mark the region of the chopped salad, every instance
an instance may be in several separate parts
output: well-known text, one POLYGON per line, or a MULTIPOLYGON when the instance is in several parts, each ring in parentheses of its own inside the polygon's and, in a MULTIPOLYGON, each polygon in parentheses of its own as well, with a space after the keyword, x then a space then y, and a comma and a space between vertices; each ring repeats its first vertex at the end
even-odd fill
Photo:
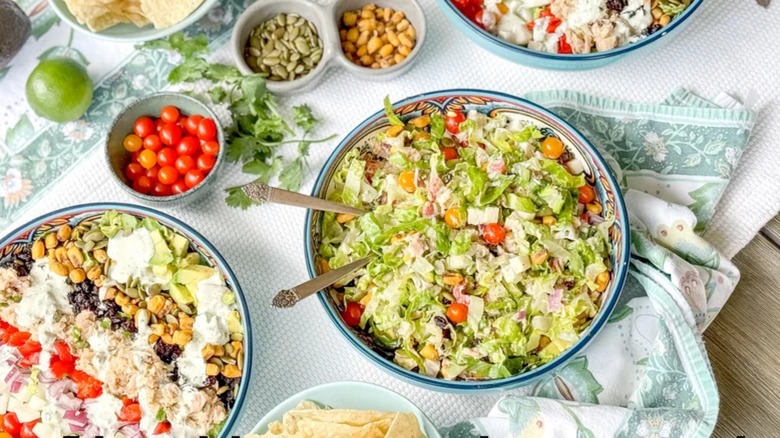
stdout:
POLYGON ((0 429, 14 438, 75 436, 170 437, 216 436, 234 405, 242 373, 244 358, 243 330, 234 292, 227 287, 219 270, 206 264, 189 239, 155 220, 109 210, 74 225, 64 224, 39 234, 32 244, 17 246, 0 264, 0 429))
POLYGON ((585 54, 593 52, 603 52, 635 42, 660 30, 667 25, 690 5, 691 0, 452 0, 453 4, 468 18, 482 28, 511 43, 542 52, 565 54, 585 54))
POLYGON ((402 367, 432 377, 454 380, 504 378, 530 370, 555 358, 579 339, 599 310, 611 276, 609 229, 614 220, 605 218, 594 187, 586 180, 581 163, 552 130, 506 112, 490 116, 474 111, 424 115, 402 122, 385 100, 390 128, 347 153, 330 184, 327 198, 369 211, 360 217, 325 212, 318 252, 318 269, 322 272, 370 255, 373 259, 368 265, 336 284, 329 292, 341 308, 343 321, 354 328, 367 344, 402 367))

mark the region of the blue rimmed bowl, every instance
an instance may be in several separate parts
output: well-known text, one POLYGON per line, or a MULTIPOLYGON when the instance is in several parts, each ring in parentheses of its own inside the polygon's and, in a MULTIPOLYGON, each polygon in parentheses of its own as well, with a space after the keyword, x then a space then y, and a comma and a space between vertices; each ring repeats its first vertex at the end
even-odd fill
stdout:
MULTIPOLYGON (((574 128, 555 114, 527 100, 497 92, 468 89, 456 89, 432 92, 407 98, 393 105, 394 110, 404 121, 423 114, 445 113, 449 110, 469 111, 474 110, 488 114, 504 113, 509 117, 531 121, 558 136, 582 166, 587 180, 595 187, 606 218, 614 218, 614 223, 609 231, 612 247, 611 262, 613 269, 612 280, 602 297, 599 312, 577 342, 553 360, 532 370, 504 379, 476 381, 454 381, 430 377, 404 369, 362 340, 366 335, 355 331, 342 321, 338 304, 328 291, 319 292, 319 299, 326 312, 339 331, 353 347, 379 367, 392 375, 424 388, 454 393, 472 393, 512 389, 529 384, 549 374, 575 357, 603 328, 616 305, 628 271, 630 240, 626 207, 617 181, 604 159, 592 144, 574 128)), ((390 127, 383 110, 366 119, 344 138, 326 162, 316 181, 312 195, 324 198, 334 175, 346 154, 354 148, 363 146, 367 141, 390 127)), ((304 241, 309 274, 312 278, 320 274, 317 269, 316 256, 321 236, 322 213, 309 210, 306 217, 304 241)))
POLYGON ((543 69, 575 71, 599 68, 630 56, 645 55, 666 45, 691 21, 691 17, 702 4, 704 0, 693 0, 687 9, 661 30, 639 41, 609 51, 586 54, 556 54, 537 51, 513 44, 502 39, 479 27, 466 16, 453 4, 452 0, 436 0, 440 7, 451 22, 470 39, 478 45, 488 51, 507 60, 530 67, 543 69))
POLYGON ((231 409, 218 438, 226 438, 231 436, 231 429, 235 426, 246 398, 251 372, 253 345, 249 310, 242 290, 235 275, 223 257, 217 250, 204 236, 182 221, 164 213, 145 207, 119 203, 93 203, 73 206, 54 211, 36 218, 8 234, 0 240, 0 262, 4 262, 10 257, 29 246, 43 234, 67 224, 73 227, 83 221, 98 218, 108 210, 114 210, 141 218, 149 217, 174 230, 191 241, 189 251, 197 252, 208 265, 218 269, 229 288, 235 293, 238 310, 241 316, 244 335, 244 345, 245 353, 241 379, 233 408, 231 409))

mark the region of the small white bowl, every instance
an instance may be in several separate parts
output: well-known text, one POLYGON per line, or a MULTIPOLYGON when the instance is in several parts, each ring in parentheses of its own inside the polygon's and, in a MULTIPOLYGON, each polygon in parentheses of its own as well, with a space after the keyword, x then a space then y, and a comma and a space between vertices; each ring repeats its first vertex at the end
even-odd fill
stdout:
POLYGON ((350 73, 363 79, 372 80, 387 80, 400 76, 410 68, 421 50, 426 36, 426 22, 424 12, 416 0, 339 0, 327 5, 321 5, 305 0, 269 0, 255 2, 242 13, 233 29, 231 44, 232 53, 238 69, 245 74, 256 73, 245 63, 244 52, 249 34, 260 24, 280 13, 295 13, 312 22, 316 28, 322 41, 323 51, 321 60, 307 75, 291 81, 267 81, 268 90, 276 94, 291 94, 312 88, 329 68, 337 62, 350 73), (347 59, 342 50, 339 35, 339 23, 341 15, 346 11, 359 9, 370 2, 380 7, 391 7, 404 13, 416 32, 416 42, 414 48, 403 62, 384 69, 373 69, 357 65, 347 59))

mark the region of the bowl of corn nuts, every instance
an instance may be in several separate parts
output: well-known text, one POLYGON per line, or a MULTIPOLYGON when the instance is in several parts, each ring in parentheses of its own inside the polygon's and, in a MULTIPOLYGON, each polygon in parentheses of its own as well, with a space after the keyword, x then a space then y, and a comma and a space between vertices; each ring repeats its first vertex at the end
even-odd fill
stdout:
POLYGON ((232 35, 232 53, 238 67, 244 74, 258 74, 266 78, 269 90, 280 95, 303 91, 314 86, 330 67, 339 65, 353 75, 368 80, 387 80, 401 75, 411 67, 422 47, 426 33, 426 23, 423 10, 415 0, 382 0, 374 2, 363 0, 339 0, 327 5, 321 5, 303 0, 275 0, 254 3, 239 17, 232 35))

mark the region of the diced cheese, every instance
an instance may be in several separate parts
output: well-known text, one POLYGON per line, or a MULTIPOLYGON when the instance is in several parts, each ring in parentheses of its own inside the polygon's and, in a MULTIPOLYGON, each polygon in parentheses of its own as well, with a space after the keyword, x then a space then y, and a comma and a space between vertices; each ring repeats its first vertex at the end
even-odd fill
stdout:
POLYGON ((498 223, 499 215, 499 211, 498 207, 485 207, 484 209, 474 208, 471 207, 467 209, 467 220, 468 224, 473 225, 480 225, 485 224, 498 223))
POLYGON ((40 410, 34 409, 28 405, 24 403, 19 403, 15 408, 13 412, 15 413, 20 423, 24 423, 33 421, 41 418, 41 414, 40 410))
POLYGON ((0 415, 4 415, 7 411, 10 396, 10 392, 1 392, 0 395, 0 415))
POLYGON ((529 268, 530 268, 530 260, 528 256, 524 255, 518 255, 510 258, 507 264, 503 266, 501 270, 504 280, 510 283, 517 283, 520 279, 521 274, 529 268))
POLYGON ((46 401, 40 397, 33 395, 28 402, 28 406, 33 409, 36 410, 40 411, 44 409, 47 405, 46 401))
POLYGON ((39 438, 61 438, 62 436, 58 429, 51 425, 44 423, 37 423, 33 428, 33 433, 39 438))

